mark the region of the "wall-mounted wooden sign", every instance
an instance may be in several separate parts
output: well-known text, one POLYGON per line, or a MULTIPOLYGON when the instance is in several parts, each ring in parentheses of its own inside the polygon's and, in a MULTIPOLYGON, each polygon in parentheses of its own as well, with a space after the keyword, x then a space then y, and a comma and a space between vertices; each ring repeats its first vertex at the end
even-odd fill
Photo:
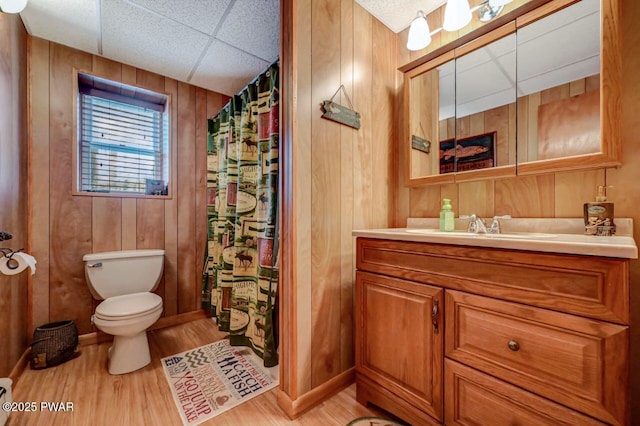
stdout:
POLYGON ((427 139, 420 137, 416 135, 412 135, 412 148, 423 152, 428 153, 430 152, 430 147, 431 143, 427 139))
POLYGON ((360 129, 360 114, 354 110, 350 100, 343 85, 342 84, 334 94, 330 100, 323 101, 322 104, 323 113, 322 117, 357 129, 360 129), (341 89, 342 90, 349 105, 349 108, 332 101, 341 89))

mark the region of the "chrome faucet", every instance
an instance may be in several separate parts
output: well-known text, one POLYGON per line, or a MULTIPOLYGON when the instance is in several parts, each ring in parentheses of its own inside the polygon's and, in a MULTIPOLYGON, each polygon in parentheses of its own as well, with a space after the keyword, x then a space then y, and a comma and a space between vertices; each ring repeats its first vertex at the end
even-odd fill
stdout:
POLYGON ((511 219, 511 215, 494 216, 492 221, 488 228, 486 225, 485 220, 476 214, 473 214, 469 216, 460 216, 461 219, 469 219, 469 223, 468 225, 467 232, 477 234, 501 234, 501 228, 500 219, 511 219))
POLYGON ((473 214, 469 216, 461 216, 461 218, 468 218, 469 222, 467 232, 476 234, 483 233, 488 233, 484 219, 479 216, 475 214, 473 214))
POLYGON ((487 233, 492 234, 500 234, 501 232, 501 228, 500 219, 511 219, 511 215, 505 215, 501 216, 494 216, 492 222, 487 231, 487 233))

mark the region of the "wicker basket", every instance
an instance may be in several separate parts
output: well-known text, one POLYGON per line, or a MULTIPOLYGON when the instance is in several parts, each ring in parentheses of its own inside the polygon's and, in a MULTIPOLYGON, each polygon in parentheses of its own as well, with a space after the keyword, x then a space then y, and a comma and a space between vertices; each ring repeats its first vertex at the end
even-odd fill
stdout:
POLYGON ((57 365, 69 360, 74 356, 78 345, 78 334, 76 326, 74 322, 70 320, 48 323, 38 327, 34 330, 33 339, 31 346, 31 367, 34 369, 41 369, 57 365))

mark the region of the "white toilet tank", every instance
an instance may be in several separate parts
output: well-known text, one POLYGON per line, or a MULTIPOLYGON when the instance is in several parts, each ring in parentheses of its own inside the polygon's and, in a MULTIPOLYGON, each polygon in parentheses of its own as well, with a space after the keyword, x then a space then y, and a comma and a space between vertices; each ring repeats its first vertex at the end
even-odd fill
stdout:
POLYGON ((164 257, 165 251, 160 249, 151 249, 149 250, 130 250, 95 253, 83 255, 83 260, 85 264, 85 274, 90 291, 95 299, 101 300, 116 296, 142 292, 150 292, 156 289, 162 275, 164 263, 164 257))

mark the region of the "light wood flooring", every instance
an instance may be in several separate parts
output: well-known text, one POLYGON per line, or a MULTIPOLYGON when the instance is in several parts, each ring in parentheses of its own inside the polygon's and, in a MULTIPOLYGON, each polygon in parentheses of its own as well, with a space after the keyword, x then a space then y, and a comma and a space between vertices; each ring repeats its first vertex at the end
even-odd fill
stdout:
MULTIPOLYGON (((36 412, 12 413, 6 426, 38 425, 49 426, 116 425, 120 426, 173 425, 178 426, 182 424, 160 363, 161 358, 222 339, 227 334, 219 332, 211 319, 202 319, 182 325, 148 332, 152 361, 149 366, 129 374, 114 376, 107 373, 107 352, 111 342, 80 347, 80 355, 64 364, 44 370, 33 370, 27 367, 13 391, 13 400, 21 402, 73 402, 73 412, 36 412)), ((381 411, 358 404, 355 399, 355 384, 346 389, 293 421, 288 418, 277 405, 275 390, 260 395, 202 424, 207 425, 249 425, 253 426, 272 425, 344 425, 358 417, 385 415, 381 411)))

